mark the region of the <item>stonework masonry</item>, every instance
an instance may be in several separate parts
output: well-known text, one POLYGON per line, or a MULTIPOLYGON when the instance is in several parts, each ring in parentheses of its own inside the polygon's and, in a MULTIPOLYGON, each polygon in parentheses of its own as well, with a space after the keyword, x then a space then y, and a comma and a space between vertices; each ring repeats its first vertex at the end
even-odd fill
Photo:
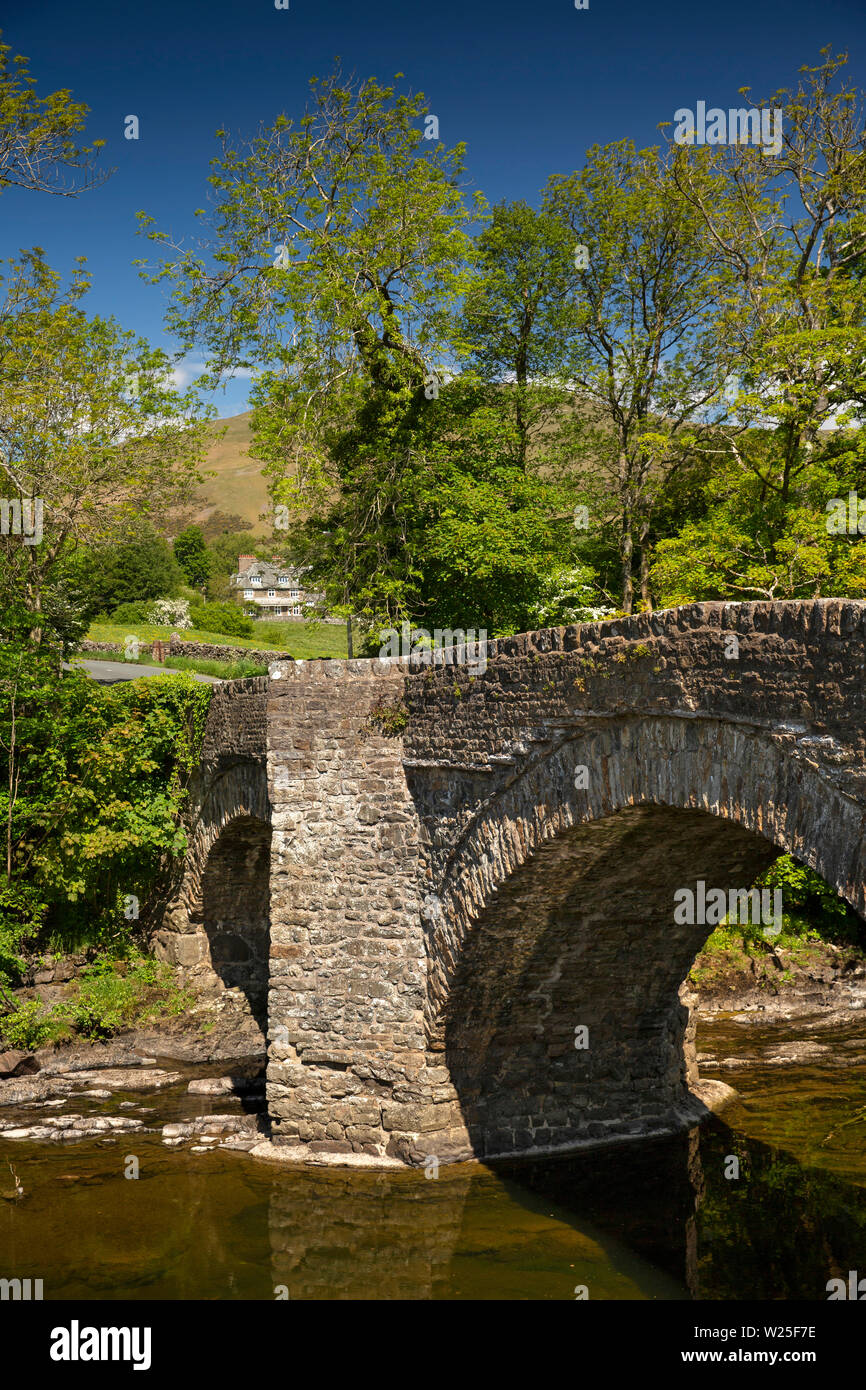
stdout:
POLYGON ((865 603, 819 599, 807 603, 695 605, 611 622, 554 629, 490 642, 486 670, 474 674, 458 660, 432 667, 393 660, 280 662, 267 678, 227 683, 215 689, 190 821, 191 843, 182 886, 159 932, 158 948, 204 985, 242 987, 269 1028, 268 1103, 274 1145, 295 1159, 409 1165, 565 1149, 681 1129, 706 1112, 698 1098, 685 976, 712 926, 674 924, 674 892, 703 880, 711 887, 747 888, 781 850, 816 868, 862 916, 866 913, 865 603))
MULTIPOLYGON (((246 648, 228 645, 186 641, 173 636, 164 646, 169 656, 232 662, 243 659, 253 663, 267 665, 278 660, 289 661, 294 659, 284 652, 246 648)), ((100 642, 85 640, 80 643, 80 652, 86 656, 90 652, 112 652, 123 658, 125 653, 124 645, 120 643, 100 642)), ((139 642, 138 651, 142 657, 152 653, 154 644, 150 642, 139 642)))

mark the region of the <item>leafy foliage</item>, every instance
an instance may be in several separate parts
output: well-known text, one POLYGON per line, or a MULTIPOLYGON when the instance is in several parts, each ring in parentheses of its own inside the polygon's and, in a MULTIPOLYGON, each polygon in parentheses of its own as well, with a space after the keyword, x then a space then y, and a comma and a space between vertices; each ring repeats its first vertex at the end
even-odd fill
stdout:
POLYGON ((229 603, 208 603, 189 609, 193 627, 236 637, 251 637, 255 630, 255 623, 245 616, 236 605, 229 603))
POLYGON ((151 525, 140 523, 131 539, 93 549, 85 548, 67 562, 66 570, 85 596, 88 614, 111 613, 124 606, 176 595, 183 581, 183 574, 168 544, 151 525))
POLYGON ((842 945, 864 945, 864 928, 854 911, 816 872, 787 855, 781 855, 759 880, 759 887, 781 888, 783 893, 783 935, 804 939, 811 936, 842 945))
POLYGON ((104 141, 96 139, 91 147, 79 146, 74 137, 84 130, 88 109, 86 105, 72 101, 70 92, 64 88, 41 98, 35 91, 36 83, 28 69, 26 56, 16 55, 9 64, 10 45, 0 44, 0 193, 8 186, 73 197, 80 189, 63 182, 64 172, 74 169, 85 170, 82 190, 104 181, 94 173, 95 160, 104 141))
POLYGON ((192 997, 188 991, 178 989, 171 967, 132 949, 123 958, 101 953, 81 972, 72 998, 46 1008, 39 1000, 23 1001, 13 1010, 0 1017, 0 1037, 6 1045, 32 1050, 49 1041, 73 1034, 91 1041, 104 1041, 116 1034, 164 1015, 176 1015, 188 1007, 192 997))
POLYGON ((189 585, 196 589, 203 589, 210 574, 210 564, 208 550, 204 537, 199 527, 189 526, 178 534, 174 542, 174 555, 189 585))
POLYGON ((0 820, 6 828, 6 892, 0 900, 0 918, 4 957, 9 958, 24 938, 41 928, 66 940, 108 941, 124 934, 128 904, 134 898, 144 905, 164 859, 182 855, 186 843, 179 817, 202 738, 211 689, 182 674, 102 688, 79 672, 59 673, 45 654, 8 642, 0 647, 0 742, 6 767, 0 799, 0 820))

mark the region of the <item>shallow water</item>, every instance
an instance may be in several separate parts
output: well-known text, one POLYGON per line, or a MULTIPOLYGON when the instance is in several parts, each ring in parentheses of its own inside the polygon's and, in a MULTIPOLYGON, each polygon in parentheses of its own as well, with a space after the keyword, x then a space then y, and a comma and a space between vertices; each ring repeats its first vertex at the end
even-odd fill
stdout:
MULTIPOLYGON (((798 1023, 758 1029, 722 1019, 702 1026, 698 1048, 743 1062, 734 1068, 702 1068, 736 1086, 741 1102, 693 1134, 566 1158, 441 1168, 438 1175, 275 1168, 231 1151, 196 1152, 163 1146, 159 1132, 55 1146, 0 1140, 0 1190, 11 1188, 9 1158, 25 1192, 20 1201, 0 1200, 0 1278, 42 1278, 45 1299, 156 1299, 393 1298, 574 1299, 584 1287, 591 1299, 785 1298, 826 1299, 827 1279, 866 1266, 866 1125, 855 1114, 866 1102, 866 1067, 856 1031, 809 1035, 827 1051, 786 1066, 768 1060, 805 1035, 798 1023), (130 1155, 139 1159, 139 1178, 124 1177, 130 1155)), ((236 1100, 186 1097, 186 1081, 164 1092, 128 1097, 154 1112, 140 1116, 150 1124, 239 1106, 236 1100)), ((117 1097, 92 1103, 94 1113, 120 1114, 117 1097)))

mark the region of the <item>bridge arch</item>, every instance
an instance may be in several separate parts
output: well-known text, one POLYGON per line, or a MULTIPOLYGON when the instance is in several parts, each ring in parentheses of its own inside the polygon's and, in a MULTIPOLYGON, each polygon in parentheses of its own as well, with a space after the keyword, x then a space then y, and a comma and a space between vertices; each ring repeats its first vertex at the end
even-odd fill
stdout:
POLYGON ((483 800, 440 862, 439 883, 424 908, 428 968, 427 1025, 430 1047, 443 1055, 476 1156, 567 1147, 582 1141, 669 1129, 698 1116, 687 1084, 697 1080, 681 986, 712 925, 674 923, 674 892, 682 888, 747 889, 779 852, 789 852, 816 869, 862 916, 866 873, 862 811, 812 758, 806 730, 780 733, 718 719, 691 716, 619 717, 563 733, 557 746, 518 767, 501 791, 483 800))
POLYGON ((260 816, 238 814, 225 825, 211 847, 204 864, 201 879, 201 914, 210 966, 226 988, 239 988, 246 997, 251 1013, 262 1029, 266 1031, 270 974, 270 901, 269 884, 271 829, 269 822, 260 816))
POLYGON ((265 765, 245 760, 203 776, 188 819, 189 844, 185 858, 183 880, 156 938, 157 953, 182 968, 192 986, 205 990, 240 989, 246 997, 251 1014, 264 1032, 267 1024, 267 1003, 270 969, 270 864, 271 816, 265 765))

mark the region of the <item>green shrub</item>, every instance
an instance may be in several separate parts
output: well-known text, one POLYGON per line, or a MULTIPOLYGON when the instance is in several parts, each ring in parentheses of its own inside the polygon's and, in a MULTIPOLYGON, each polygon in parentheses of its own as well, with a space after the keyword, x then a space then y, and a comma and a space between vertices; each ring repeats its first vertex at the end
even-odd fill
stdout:
POLYGON ((35 1000, 20 1004, 16 1010, 0 1018, 0 1036, 8 1047, 32 1051, 66 1031, 67 1026, 65 1020, 57 1015, 56 1009, 46 1010, 41 1001, 35 1000))
POLYGON ((0 887, 0 983, 11 987, 18 983, 25 968, 25 962, 19 954, 20 947, 37 936, 42 926, 47 908, 34 885, 7 883, 0 887))
POLYGON ((111 621, 115 623, 128 624, 144 623, 148 621, 147 615, 152 605, 151 601, 139 601, 120 604, 112 611, 111 621))
POLYGON ((47 1008, 38 1000, 21 1003, 14 1011, 0 1017, 0 1038, 6 1046, 31 1050, 72 1032, 92 1041, 101 1041, 144 1022, 166 1014, 179 1014, 189 1007, 193 996, 177 987, 171 967, 126 946, 127 955, 120 958, 107 952, 100 955, 80 975, 75 997, 47 1008))
POLYGON ((208 631, 238 637, 251 637, 254 631, 254 621, 248 618, 233 604, 208 603, 191 608, 190 613, 194 627, 201 631, 208 631))
POLYGON ((758 881, 756 887, 782 888, 784 907, 784 935, 806 939, 819 939, 843 946, 866 947, 866 932, 855 912, 818 873, 788 855, 781 855, 758 881))
POLYGON ((166 1013, 178 1013, 188 1006, 190 995, 176 987, 171 967, 150 957, 140 956, 119 960, 103 954, 81 973, 77 996, 67 1003, 55 1006, 54 1015, 64 1019, 81 1035, 91 1040, 100 1041, 144 1021, 166 1013))
MULTIPOLYGON (((60 949, 70 949, 66 936, 105 946, 128 927, 126 913, 130 896, 144 904, 164 867, 186 851, 186 831, 180 817, 198 757, 212 690, 182 673, 167 673, 159 680, 122 682, 105 688, 77 671, 42 670, 34 656, 19 681, 16 714, 16 797, 11 813, 12 879, 18 898, 0 897, 0 970, 13 979, 20 973, 20 942, 41 928, 60 937, 60 949)), ((10 702, 0 700, 0 747, 11 746, 10 702)), ((0 684, 4 666, 14 674, 15 654, 0 644, 0 684)), ((0 808, 4 822, 8 813, 0 779, 0 808)))

